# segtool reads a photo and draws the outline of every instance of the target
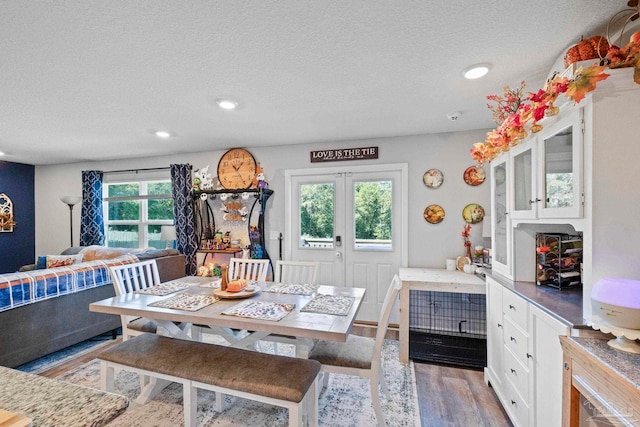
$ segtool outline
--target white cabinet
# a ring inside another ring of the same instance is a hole
[[[535,134],[518,146],[510,150],[512,191],[510,213],[512,219],[563,218],[580,218],[583,214],[584,195],[583,186],[583,136],[584,128],[581,108],[574,108],[563,112],[559,115],[543,120],[544,128],[539,134]]]
[[[502,285],[489,277],[486,279],[487,285],[487,333],[488,337],[487,344],[487,367],[485,371],[485,381],[490,382],[496,391],[496,394],[501,389],[503,366],[502,360],[503,356],[503,326],[502,303]]]
[[[583,135],[584,131],[583,112],[581,107],[560,115],[556,121],[545,126],[544,130],[540,132],[537,143],[539,156],[538,165],[538,197],[536,201],[539,218],[580,218],[583,214],[584,197],[583,186]]]
[[[491,181],[492,219],[492,269],[505,276],[511,278],[512,276],[512,231],[509,216],[509,206],[511,198],[510,193],[511,189],[510,182],[510,159],[507,153],[491,161]]]
[[[512,218],[517,219],[531,219],[537,217],[537,202],[541,200],[536,195],[537,183],[537,162],[536,153],[537,155],[535,139],[511,149],[510,153],[513,175],[513,192],[511,212]]]
[[[533,420],[533,426],[560,426],[562,417],[562,388],[563,366],[563,353],[560,342],[559,336],[567,336],[571,333],[569,327],[541,310],[533,304],[530,308],[530,326],[532,378],[533,390],[532,394]]]
[[[562,371],[563,359],[559,336],[570,334],[570,328],[566,325],[491,278],[487,276],[487,367],[485,371],[485,380],[491,383],[501,403],[515,426],[560,426],[562,417]]]

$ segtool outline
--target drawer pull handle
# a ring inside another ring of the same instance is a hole
[[[512,374],[516,374],[516,370],[512,368],[511,367],[511,372]]]
[[[509,307],[510,309],[515,311],[515,307],[514,306],[510,304]]]
[[[517,407],[517,405],[516,401],[512,400],[511,399],[511,404]]]
[[[502,324],[501,323],[497,323],[497,326],[500,328],[502,328]]]
[[[512,335],[510,338],[511,341],[516,342],[516,340]]]
[[[532,358],[532,355],[530,353],[526,353],[527,358]]]

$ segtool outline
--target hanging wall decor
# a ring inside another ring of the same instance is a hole
[[[10,198],[4,193],[0,193],[0,232],[13,232],[13,229],[16,224],[14,220],[13,208],[13,204]]]

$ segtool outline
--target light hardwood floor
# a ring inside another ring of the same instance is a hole
[[[434,427],[485,426],[489,427],[512,426],[507,417],[492,389],[484,383],[483,375],[481,371],[414,362],[422,427]],[[98,353],[115,344],[121,342],[121,336],[106,347],[87,353],[44,372],[39,375],[50,377],[56,377],[94,359]],[[357,327],[353,332],[360,335],[371,336],[375,334],[375,329]],[[396,331],[389,331],[387,338],[397,340]]]

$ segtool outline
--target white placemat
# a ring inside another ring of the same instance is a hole
[[[202,308],[215,303],[220,300],[218,298],[212,295],[198,295],[182,293],[163,300],[148,304],[148,306],[166,308],[189,311],[196,311]]]
[[[172,282],[167,282],[156,285],[149,288],[134,291],[134,293],[139,294],[146,294],[151,295],[164,296],[187,288],[193,286],[193,283],[188,283],[177,281],[170,281]]]
[[[316,292],[319,287],[318,285],[304,284],[294,284],[279,283],[268,286],[265,291],[270,292],[288,294],[297,294],[306,296],[311,295]]]
[[[309,312],[344,316],[348,314],[351,307],[356,297],[318,294],[299,311],[304,312]]]
[[[244,301],[222,312],[222,314],[257,319],[261,320],[278,321],[285,317],[288,314],[295,308],[295,304],[284,304],[272,302],[256,301]]]

